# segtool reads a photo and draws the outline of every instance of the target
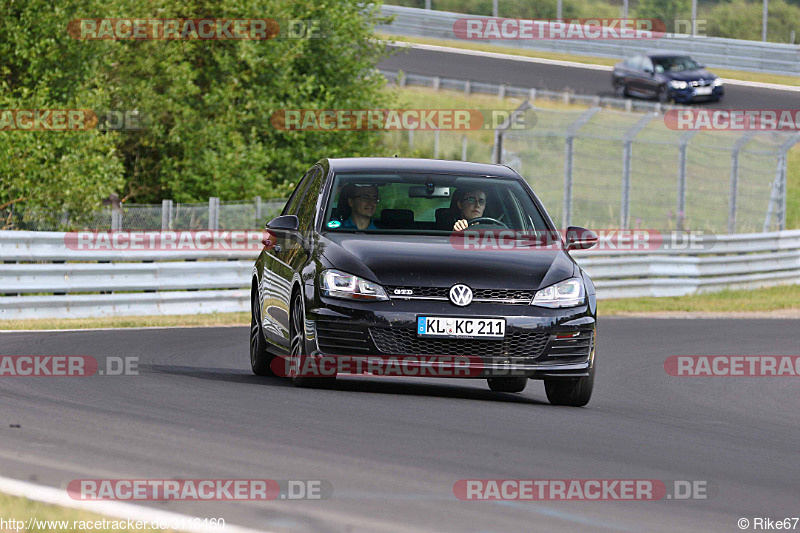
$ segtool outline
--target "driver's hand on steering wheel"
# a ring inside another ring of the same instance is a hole
[[[456,221],[454,225],[454,230],[456,231],[460,231],[465,229],[468,227],[468,223],[466,219],[463,219]]]

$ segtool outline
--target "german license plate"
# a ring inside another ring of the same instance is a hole
[[[501,339],[505,337],[505,319],[497,318],[465,318],[443,317],[427,317],[419,316],[417,324],[417,330],[418,336],[427,337],[470,338],[478,338]]]
[[[694,93],[697,95],[708,95],[712,94],[712,87],[698,87],[694,89]]]

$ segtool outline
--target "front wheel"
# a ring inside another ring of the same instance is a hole
[[[289,379],[295,387],[308,388],[321,387],[331,383],[335,380],[335,376],[331,377],[313,377],[298,375],[304,372],[304,354],[306,347],[305,326],[304,328],[305,317],[302,299],[302,295],[298,291],[295,295],[292,301],[290,320],[290,346]]]
[[[558,405],[580,407],[587,405],[590,400],[592,394],[595,370],[593,366],[589,372],[588,376],[573,378],[545,378],[544,383],[547,397],[551,404]]]
[[[524,377],[502,378],[488,378],[487,381],[490,389],[495,392],[518,393],[523,391],[526,387],[529,378],[522,376]]]

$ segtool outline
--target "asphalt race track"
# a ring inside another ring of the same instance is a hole
[[[379,68],[386,70],[402,70],[407,73],[484,82],[557,91],[569,90],[584,95],[613,96],[610,71],[542,64],[435,51],[408,48],[399,50],[379,64]],[[728,109],[796,109],[800,100],[800,92],[785,91],[734,85],[725,86],[726,95],[720,102],[696,104],[704,107]]]
[[[798,355],[797,320],[668,320],[600,318],[597,356],[599,366],[594,397],[586,408],[553,407],[547,403],[541,382],[531,382],[523,394],[490,393],[484,381],[346,377],[329,390],[296,389],[280,379],[251,376],[248,359],[248,328],[208,328],[0,333],[0,355],[90,355],[102,362],[107,356],[138,356],[139,376],[45,377],[0,377],[0,470],[6,476],[64,489],[73,478],[275,479],[325,480],[333,484],[333,498],[318,501],[224,502],[144,502],[150,506],[205,517],[225,517],[226,523],[272,531],[454,531],[738,531],[738,518],[799,516],[800,384],[797,377],[670,377],[662,366],[669,355]],[[546,501],[486,502],[456,500],[452,488],[459,479],[621,479],[700,480],[708,483],[710,499],[681,501]]]

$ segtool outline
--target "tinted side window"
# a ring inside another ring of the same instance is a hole
[[[643,56],[635,56],[629,60],[628,66],[632,69],[636,70],[640,70],[641,68]]]
[[[641,70],[647,70],[651,72],[653,71],[653,65],[652,61],[648,58],[647,57],[643,57],[642,59]]]
[[[306,189],[311,181],[311,175],[315,169],[311,168],[304,176],[288,201],[281,214],[282,215],[297,214],[298,210]]]
[[[314,168],[309,178],[309,187],[300,203],[299,210],[297,214],[299,221],[299,228],[304,232],[309,231],[313,225],[316,212],[316,207],[322,180],[322,172],[320,168]]]

